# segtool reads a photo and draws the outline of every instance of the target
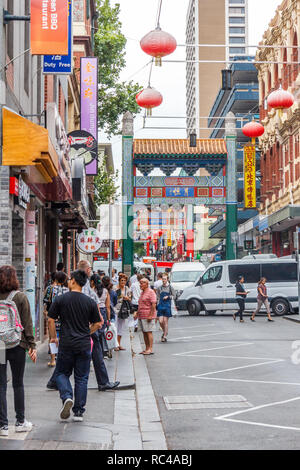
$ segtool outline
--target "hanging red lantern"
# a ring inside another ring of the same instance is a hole
[[[150,32],[143,37],[140,42],[141,47],[144,52],[151,56],[155,58],[155,65],[161,66],[162,64],[161,58],[166,56],[174,52],[177,46],[176,39],[170,34],[166,32],[162,31],[160,27],[157,27],[156,29]]]
[[[264,134],[264,127],[259,123],[253,120],[254,121],[248,122],[244,127],[243,125],[242,131],[244,135],[252,139],[252,143],[255,143],[255,138],[259,137]]]
[[[287,109],[291,107],[294,103],[294,98],[292,94],[282,88],[281,84],[278,90],[273,91],[268,97],[267,100],[267,104],[272,108],[279,110],[279,115],[281,118],[283,109]]]
[[[147,116],[151,116],[152,114],[152,109],[159,106],[162,103],[163,99],[162,95],[155,89],[151,87],[149,87],[139,92],[136,96],[136,101],[139,106],[147,109]]]

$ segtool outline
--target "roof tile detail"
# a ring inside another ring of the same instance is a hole
[[[189,147],[189,139],[134,139],[133,150],[134,155],[191,155],[199,156],[204,155],[215,155],[217,156],[227,154],[226,141],[223,139],[197,139],[197,147]]]

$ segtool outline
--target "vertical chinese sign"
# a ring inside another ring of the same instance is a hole
[[[244,208],[256,208],[256,154],[254,145],[244,146]]]
[[[92,57],[83,57],[81,60],[81,80],[80,78],[81,86],[81,130],[84,130],[88,132],[98,141],[98,58]],[[98,159],[94,158],[90,163],[86,164],[86,175],[97,175],[98,169]]]
[[[68,0],[31,0],[31,54],[41,55],[45,55],[49,54],[54,55],[68,55]]]

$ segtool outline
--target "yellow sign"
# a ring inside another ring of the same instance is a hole
[[[255,145],[251,145],[244,147],[244,208],[256,208],[256,158]]]

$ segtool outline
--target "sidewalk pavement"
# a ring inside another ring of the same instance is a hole
[[[167,449],[166,443],[156,403],[147,369],[145,358],[137,353],[141,351],[140,335],[136,333],[130,339],[130,335],[127,331],[122,340],[122,345],[127,350],[113,353],[113,358],[105,360],[110,381],[120,380],[120,387],[114,391],[99,392],[92,364],[88,387],[88,395],[86,409],[83,422],[73,422],[72,417],[64,423],[59,418],[61,403],[58,392],[46,389],[46,385],[53,369],[47,367],[48,357],[47,353],[48,347],[47,343],[42,344],[38,351],[38,361],[34,365],[28,358],[25,371],[25,387],[26,419],[34,424],[33,430],[28,433],[14,433],[14,426],[15,420],[11,382],[8,383],[7,393],[9,420],[9,437],[0,437],[0,450],[120,450]]]

